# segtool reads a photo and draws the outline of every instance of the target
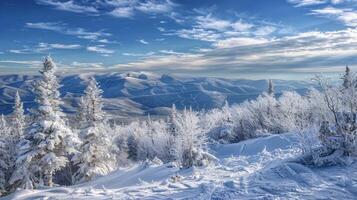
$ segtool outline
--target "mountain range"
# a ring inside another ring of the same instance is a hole
[[[67,114],[75,113],[78,100],[82,94],[90,77],[94,76],[103,90],[104,110],[113,115],[119,118],[136,117],[148,115],[165,115],[174,103],[179,110],[185,107],[191,107],[195,110],[211,109],[221,107],[227,101],[231,104],[242,102],[249,99],[254,99],[267,89],[267,80],[227,79],[222,78],[200,77],[183,77],[178,75],[158,74],[147,72],[128,72],[126,73],[108,73],[98,74],[88,73],[67,75],[58,77],[59,81],[62,86],[60,90],[64,102],[63,109]],[[34,99],[33,86],[36,80],[40,76],[28,75],[0,75],[0,113],[5,114],[11,114],[15,93],[18,90],[27,110],[36,106]],[[281,80],[274,80],[275,91],[278,96],[283,90],[293,90],[303,94],[312,86],[311,82],[305,81]]]

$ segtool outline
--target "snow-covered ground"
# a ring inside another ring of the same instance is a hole
[[[280,135],[274,135],[267,137],[254,139],[235,144],[217,145],[211,147],[212,153],[219,159],[216,164],[207,167],[182,170],[168,165],[160,165],[150,162],[139,164],[126,169],[122,169],[88,183],[69,187],[57,187],[48,189],[30,190],[19,191],[3,199],[126,199],[254,199],[357,199],[357,163],[347,166],[341,166],[318,168],[304,166],[293,161],[295,157],[301,155],[298,146],[298,140],[294,134],[289,133]]]

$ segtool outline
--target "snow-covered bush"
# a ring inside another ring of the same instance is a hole
[[[357,124],[356,101],[353,97],[357,91],[356,84],[357,82],[355,77],[353,77],[349,74],[349,70],[346,70],[346,74],[343,79],[344,80],[342,86],[332,84],[326,79],[319,77],[315,78],[322,90],[321,95],[323,98],[323,107],[327,107],[327,112],[324,120],[321,124],[318,136],[321,146],[314,149],[311,153],[310,160],[306,161],[310,164],[321,166],[340,164],[345,164],[349,162],[349,157],[353,156],[357,156]]]
[[[181,112],[179,112],[174,109],[170,119],[172,140],[171,143],[173,149],[170,150],[172,160],[177,162],[183,167],[201,166],[202,165],[213,160],[214,157],[204,150],[206,140],[207,140],[205,132],[204,133],[199,125],[199,116],[197,112],[192,111],[192,109],[185,109]]]

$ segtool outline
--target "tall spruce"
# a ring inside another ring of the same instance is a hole
[[[275,91],[274,88],[273,80],[271,79],[269,79],[268,84],[267,94],[271,96],[274,96]]]
[[[25,118],[23,104],[21,101],[21,99],[18,91],[17,90],[15,97],[15,103],[13,107],[13,108],[12,125],[13,130],[12,131],[12,135],[14,140],[17,141],[23,136],[23,134],[25,126]]]
[[[15,187],[28,188],[32,188],[38,185],[53,186],[53,176],[55,172],[65,167],[68,161],[69,155],[75,151],[75,144],[79,141],[63,120],[64,114],[60,109],[61,102],[59,90],[60,86],[55,76],[56,66],[50,57],[46,57],[41,72],[41,79],[35,85],[34,91],[36,95],[35,100],[39,107],[31,111],[34,119],[32,123],[26,130],[26,136],[19,142],[18,147],[19,150],[16,162],[16,168],[9,182]]]
[[[343,86],[345,89],[349,89],[347,88],[351,87],[352,80],[350,68],[349,69],[348,65],[346,65],[345,72],[345,73],[342,78],[343,82]]]
[[[10,129],[3,114],[2,116],[1,114],[0,121],[0,196],[1,196],[6,193],[7,182],[9,177],[9,173],[11,166],[11,161],[10,163],[11,157],[9,151],[10,146],[11,146],[9,142],[10,130]]]
[[[84,96],[81,103],[82,107],[79,111],[83,112],[76,115],[81,117],[85,121],[80,122],[83,129],[80,134],[80,136],[83,142],[80,147],[80,154],[77,154],[73,159],[74,164],[79,168],[75,174],[76,182],[82,182],[90,180],[97,175],[103,175],[107,173],[111,170],[114,157],[112,154],[112,144],[109,137],[107,128],[106,130],[105,114],[102,109],[103,106],[102,101],[102,91],[99,87],[95,79],[91,78],[87,87],[84,92]]]

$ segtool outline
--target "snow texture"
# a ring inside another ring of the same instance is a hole
[[[133,166],[121,169],[108,175],[83,184],[69,187],[57,187],[49,189],[27,190],[19,191],[3,199],[16,199],[20,200],[31,199],[198,199],[301,199],[341,199],[357,199],[357,162],[347,166],[337,166],[325,168],[308,167],[293,161],[302,153],[298,145],[297,133],[284,133],[286,134],[275,135],[253,139],[234,144],[220,144],[211,146],[210,151],[219,159],[217,163],[206,167],[197,167],[181,170],[168,164],[162,165],[147,161]]]

